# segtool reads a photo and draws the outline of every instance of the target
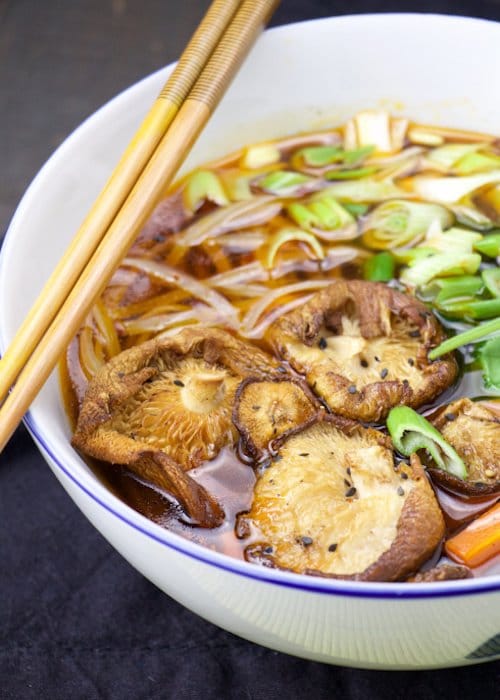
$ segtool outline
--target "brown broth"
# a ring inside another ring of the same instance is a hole
[[[191,476],[215,496],[225,511],[226,519],[220,527],[210,530],[194,527],[184,522],[182,511],[173,499],[123,468],[92,462],[91,466],[102,481],[128,505],[159,525],[202,545],[239,559],[245,559],[245,548],[259,538],[256,531],[243,540],[237,537],[235,529],[238,514],[250,509],[256,475],[252,466],[239,458],[236,452],[225,447],[215,459],[190,472]],[[243,266],[263,261],[262,251],[238,249],[237,242],[224,244],[224,236],[183,250],[176,243],[176,233],[215,210],[214,204],[206,203],[193,217],[187,213],[183,204],[184,177],[174,188],[153,214],[130,251],[130,255],[166,263],[201,280]],[[118,332],[122,349],[153,337],[153,332],[137,332],[128,336],[126,327],[132,328],[135,319],[161,313],[174,313],[176,308],[185,309],[193,305],[188,293],[123,266],[115,275],[103,296],[109,314]],[[308,246],[302,242],[286,243],[278,252],[276,269],[282,271],[265,281],[256,281],[269,289],[306,280],[362,277],[362,263],[367,254],[359,240],[344,242],[353,250],[352,259],[332,268],[313,260]],[[78,338],[73,341],[61,366],[61,382],[65,406],[74,426],[87,381],[86,373],[83,369]],[[482,500],[465,499],[435,487],[450,535],[499,499],[498,495]],[[478,398],[485,392],[479,373],[463,368],[456,383],[442,394],[433,405],[422,407],[422,413],[427,414],[458,397]],[[222,179],[232,177],[242,153],[237,153],[209,166]],[[244,314],[254,300],[229,292],[228,297]],[[475,570],[475,576],[500,571],[500,556]],[[312,143],[338,142],[340,131],[334,131],[310,137]],[[284,223],[281,214],[264,226],[255,228],[265,230],[267,236]],[[268,351],[265,338],[256,338],[251,341]],[[87,322],[97,338],[99,332],[91,319]],[[270,314],[277,304],[271,304],[265,311]],[[283,158],[293,146],[284,146]],[[95,342],[101,342],[106,357],[106,345],[102,338]],[[289,301],[289,297],[281,297],[279,304]],[[445,322],[451,332],[455,324]],[[453,143],[453,134],[448,140]]]

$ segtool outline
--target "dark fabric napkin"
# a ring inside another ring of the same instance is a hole
[[[155,588],[124,561],[91,526],[66,495],[42,459],[24,428],[20,427],[0,458],[0,700],[36,699],[67,700],[174,698],[180,700],[218,700],[237,698],[253,700],[351,698],[355,699],[402,698],[406,700],[452,698],[489,700],[498,697],[500,663],[436,671],[391,673],[334,667],[287,656],[239,639],[192,614]],[[203,1],[131,0],[0,0],[0,138],[2,161],[0,172],[0,227],[4,230],[25,187],[51,152],[81,120],[122,88],[177,57],[208,3]],[[480,16],[500,20],[500,0],[468,2],[384,2],[333,0],[284,0],[273,18],[272,25],[337,14],[386,11],[429,11]],[[492,89],[498,89],[495,66],[476,66],[492,74]],[[464,48],[474,61],[474,46]]]

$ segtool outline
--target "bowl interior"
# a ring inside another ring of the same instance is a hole
[[[261,37],[187,161],[184,169],[231,151],[248,142],[339,123],[359,109],[382,107],[420,121],[495,132],[500,112],[500,91],[492,89],[490,73],[499,57],[500,25],[479,20],[428,15],[370,15],[312,21],[271,30]],[[127,90],[101,109],[67,139],[36,177],[16,211],[3,247],[0,266],[0,346],[4,349],[64,250],[141,119],[163,84],[169,69],[164,69]],[[54,372],[30,410],[30,427],[46,443],[55,457],[80,483],[124,514],[130,509],[110,495],[69,445],[70,431],[60,399],[57,377]],[[474,46],[474,61],[464,48]],[[128,514],[137,522],[145,520],[137,514]],[[148,523],[151,532],[158,526]]]

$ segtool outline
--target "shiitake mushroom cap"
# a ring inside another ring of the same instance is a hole
[[[403,404],[416,408],[431,401],[454,382],[459,367],[451,354],[433,362],[428,361],[428,351],[444,339],[444,333],[436,319],[421,302],[384,284],[357,280],[338,279],[315,295],[301,307],[284,315],[270,326],[267,338],[277,353],[301,373],[334,413],[365,422],[378,422],[385,418],[391,407]]]
[[[263,459],[274,451],[274,445],[279,439],[307,423],[321,411],[322,407],[305,382],[297,378],[289,376],[283,376],[263,379],[259,378],[248,378],[241,383],[236,392],[233,413],[233,422],[241,434],[242,450],[257,460]]]
[[[304,428],[291,432],[280,441],[278,459],[262,470],[254,489],[254,498],[250,511],[240,516],[240,520],[252,524],[253,541],[247,552],[249,558],[257,558],[269,565],[301,573],[337,578],[376,581],[393,581],[404,580],[430,558],[442,540],[445,530],[443,517],[417,455],[412,456],[410,464],[395,465],[391,440],[378,431],[337,416],[330,415],[319,418]]]
[[[191,518],[204,526],[211,526],[221,521],[222,511],[214,498],[184,472],[215,456],[222,447],[235,444],[239,436],[232,420],[232,411],[236,389],[243,378],[250,376],[267,376],[276,371],[278,363],[259,349],[239,341],[225,331],[214,329],[185,329],[173,337],[152,340],[122,352],[105,365],[90,382],[81,408],[72,442],[82,452],[97,459],[130,467],[135,473],[170,493],[179,500]]]
[[[429,465],[428,471],[434,481],[448,490],[470,497],[477,497],[500,493],[500,417],[481,402],[474,402],[467,398],[462,398],[443,407],[432,417],[432,422],[463,460],[468,470],[467,479],[461,479],[443,470]]]

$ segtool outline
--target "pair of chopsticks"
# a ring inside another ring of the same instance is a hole
[[[0,452],[5,445],[57,363],[65,348],[76,333],[150,214],[186,157],[260,32],[280,0],[214,0],[185,50],[175,69],[124,153],[115,170],[0,361],[0,414]]]

